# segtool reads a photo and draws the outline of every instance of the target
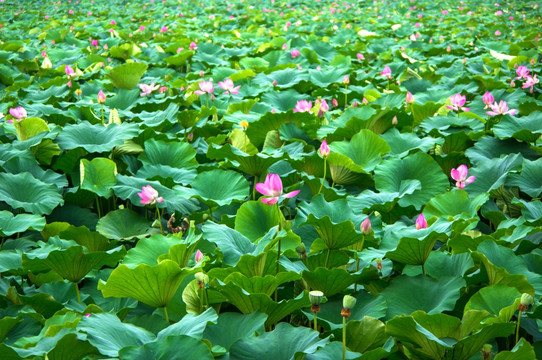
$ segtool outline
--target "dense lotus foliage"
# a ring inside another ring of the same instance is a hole
[[[5,359],[358,359],[494,359],[542,359],[542,139],[542,12],[537,1],[282,1],[160,1],[30,1],[0,0],[0,358]]]

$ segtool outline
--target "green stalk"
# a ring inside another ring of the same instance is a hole
[[[360,260],[359,257],[356,261],[356,274],[359,270],[359,264]],[[357,282],[355,282],[354,285],[354,292],[357,292]]]
[[[101,105],[101,113],[102,125],[105,125],[104,119],[104,115],[103,104],[99,104]]]
[[[280,268],[280,264],[279,264],[281,252],[281,240],[279,237],[278,244],[277,262],[276,265],[276,274],[278,275]],[[278,235],[281,229],[281,215],[279,203],[277,202],[276,206],[278,218],[278,226],[276,236]],[[274,297],[276,303],[278,300],[278,288],[276,288],[275,291]]]
[[[200,290],[200,313],[204,312],[203,311],[203,288],[198,289]]]
[[[157,203],[156,205],[156,213],[157,219],[159,222],[161,232],[162,236],[164,233],[161,221],[161,216]]]
[[[348,86],[349,85],[345,84],[345,110],[347,106],[347,90]]]
[[[324,157],[324,173],[321,185],[317,194],[321,194],[320,193],[323,187],[325,180],[326,176],[327,164],[327,157]]]
[[[96,199],[96,207],[99,219],[100,217],[101,219],[101,208],[98,195],[95,195]]]
[[[330,257],[330,249],[328,248],[326,259],[325,265],[327,269],[328,267],[328,265]]]
[[[518,316],[516,329],[515,344],[517,344],[518,343],[519,335],[520,322],[521,318],[522,312],[520,309],[519,312]]]
[[[314,314],[314,330],[317,331],[318,331],[317,322],[317,312],[313,312]]]
[[[78,284],[76,283],[74,283],[77,297],[78,302],[80,303],[81,301],[80,290],[79,292]]]
[[[167,307],[165,305],[163,308],[165,319],[169,325],[169,320],[167,311]]]
[[[345,360],[346,348],[346,318],[347,317],[343,316],[343,325],[342,334],[343,340],[342,338],[343,345],[342,360]]]
[[[415,117],[413,104],[411,104],[411,112],[413,120],[411,131],[413,134],[414,130]]]

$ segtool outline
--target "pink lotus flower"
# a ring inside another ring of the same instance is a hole
[[[106,96],[102,90],[100,90],[97,96],[97,100],[99,104],[104,104],[106,100]]]
[[[10,108],[9,112],[13,117],[17,119],[17,121],[21,121],[23,119],[27,117],[27,113],[25,109],[21,106],[14,108]],[[7,122],[12,123],[13,123],[13,120],[7,120]]]
[[[392,78],[392,73],[390,67],[386,65],[384,68],[384,69],[380,74],[382,77],[390,79]]]
[[[485,109],[489,108],[492,103],[493,105],[494,99],[494,98],[491,93],[487,92],[483,95],[483,101],[486,106],[483,108]]]
[[[466,185],[471,183],[475,180],[475,176],[466,177],[468,176],[468,167],[465,165],[460,165],[456,170],[455,168],[451,170],[451,176],[456,182],[456,187],[460,189],[463,189]]]
[[[154,82],[150,84],[152,85],[140,84],[139,85],[139,86],[142,91],[143,92],[139,95],[141,96],[144,96],[149,95],[154,91],[156,91],[159,87],[159,85],[154,85]]]
[[[342,82],[344,85],[348,85],[350,82],[349,77],[348,75],[344,75]]]
[[[151,185],[147,185],[142,187],[142,192],[137,193],[137,195],[141,198],[140,202],[145,205],[149,204],[153,206],[156,202],[161,203],[164,201],[163,197],[158,197],[158,191],[154,189]]]
[[[161,33],[166,32],[168,31],[168,27],[167,26],[163,26],[160,30]]]
[[[196,252],[195,257],[195,262],[198,263],[202,260],[204,256],[202,252],[198,249]]]
[[[522,65],[523,66],[519,66],[516,71],[518,76],[514,79],[518,80],[523,78],[526,79],[529,75],[530,71],[526,66]]]
[[[110,24],[112,25],[116,25],[116,21],[115,20],[111,20]]]
[[[224,93],[225,94],[232,94],[237,95],[241,86],[241,85],[234,87],[234,84],[232,80],[230,79],[226,79],[225,81],[221,82],[219,80],[218,85],[221,89],[226,90]]]
[[[65,68],[65,72],[68,77],[70,77],[74,75],[75,73],[73,69],[70,65],[66,65]]]
[[[323,99],[320,104],[320,106],[318,112],[318,116],[321,117],[323,116],[325,112],[329,111],[329,106],[326,100],[324,99]]]
[[[296,105],[293,111],[296,112],[309,112],[312,108],[312,102],[310,101],[304,100],[301,100],[297,101]]]
[[[296,57],[300,56],[300,54],[299,50],[295,49],[291,50],[291,55],[292,59],[296,58]]]
[[[361,61],[364,60],[365,60],[365,58],[363,54],[359,53],[357,53],[357,59]]]
[[[297,195],[301,191],[297,190],[288,193],[283,195],[283,187],[282,182],[278,174],[268,174],[264,183],[257,183],[255,187],[257,191],[267,197],[261,199],[262,202],[271,205],[275,204],[283,198],[291,198]]]
[[[459,110],[468,111],[470,110],[470,108],[464,107],[466,100],[466,96],[459,93],[456,94],[449,97],[452,105],[446,105],[447,108],[452,110],[459,111]]]
[[[321,156],[325,158],[329,155],[330,151],[330,149],[326,141],[327,140],[323,140],[319,149],[319,152]]]
[[[145,30],[145,26],[141,25],[139,28],[139,32],[140,30],[141,32]]]
[[[530,93],[533,93],[534,87],[535,85],[539,83],[539,79],[538,79],[536,74],[533,76],[529,76],[527,77],[527,81],[524,83],[522,87],[523,89],[530,88]]]
[[[194,91],[195,94],[202,95],[206,93],[211,94],[214,92],[213,82],[211,81],[202,81],[198,83],[200,90],[198,90]]]
[[[338,102],[334,97],[332,100],[332,105],[333,107],[337,107],[338,106]]]
[[[423,214],[423,213],[419,215],[415,223],[416,229],[418,230],[422,229],[426,229],[428,226],[427,222]]]
[[[496,101],[495,103],[490,105],[490,107],[492,111],[488,111],[485,113],[491,116],[504,115],[509,114],[513,116],[516,113],[517,109],[513,109],[509,110],[508,106],[506,102],[506,101],[501,100],[498,105]]]
[[[408,91],[407,90],[406,99],[406,103],[409,104],[413,104],[415,101],[415,99],[413,95]]]
[[[368,217],[361,223],[360,228],[361,232],[365,235],[367,235],[371,234],[372,230],[372,228],[371,223],[369,217]]]
[[[98,40],[92,40],[91,42],[92,46],[97,47],[99,43]]]
[[[197,50],[198,48],[196,43],[192,41],[190,44],[189,49],[192,50]]]

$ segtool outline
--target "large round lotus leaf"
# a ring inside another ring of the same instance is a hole
[[[399,192],[390,192],[382,191],[378,193],[374,192],[371,190],[365,190],[355,197],[351,196],[347,198],[349,204],[352,210],[358,213],[367,213],[371,211],[390,212],[401,197],[402,197],[406,194],[412,194],[417,190],[421,189],[421,184],[419,180],[412,180],[402,181],[402,186]]]
[[[119,240],[124,239],[129,239],[135,237],[141,237],[157,231],[156,229],[151,229],[150,224],[145,218],[138,215],[134,211],[127,209],[120,209],[108,213],[99,220],[96,229],[99,233],[111,239]]]
[[[234,171],[217,170],[219,169],[199,173],[191,184],[191,189],[185,188],[178,186],[175,187],[176,194],[188,197],[191,195],[196,197],[209,206],[223,206],[228,205],[234,201],[240,201],[245,199],[249,194],[249,185],[244,176]]]
[[[430,200],[423,211],[425,217],[428,218],[434,216],[446,219],[450,218],[462,218],[466,219],[477,218],[477,213],[480,208],[489,198],[489,194],[485,193],[479,195],[471,199],[466,191],[457,189],[438,195]]]
[[[476,178],[473,183],[469,184],[465,188],[471,196],[491,191],[496,189],[505,184],[510,173],[512,171],[520,169],[523,160],[521,154],[510,154],[502,158],[486,161],[475,167],[469,172],[469,176],[474,175]]]
[[[521,174],[510,174],[508,178],[507,184],[511,186],[518,186],[521,190],[523,192],[527,194],[533,198],[539,197],[542,193],[542,176],[539,175],[542,174],[542,158],[535,161],[530,161],[524,158],[522,166]]]
[[[452,276],[461,277],[470,269],[474,267],[474,263],[470,254],[469,253],[453,254],[447,254],[437,251],[433,251],[426,260],[425,265],[425,270],[427,275],[438,279],[442,277]]]
[[[408,314],[418,310],[423,310],[429,314],[440,313],[446,311],[452,310],[460,296],[460,289],[466,286],[465,279],[454,277],[443,277],[437,281],[423,276],[410,277],[403,275],[392,280],[390,285],[381,293],[388,304],[387,317],[389,319],[399,315]]]
[[[517,289],[506,285],[497,284],[485,287],[481,289],[475,294],[470,299],[465,306],[464,311],[475,310],[485,310],[492,316],[491,322],[508,322],[517,310],[517,307],[521,294]],[[487,319],[485,323],[489,323]]]
[[[219,314],[217,323],[215,324],[208,325],[204,333],[203,337],[208,340],[214,345],[218,345],[228,349],[238,340],[249,337],[256,332],[261,333],[265,332],[264,324],[266,320],[267,316],[260,312],[255,312],[248,314],[243,314],[228,312]]]
[[[278,323],[273,331],[264,333],[257,337],[255,336],[239,340],[232,345],[230,349],[230,358],[242,360],[244,359],[249,360],[257,359],[262,360],[291,359],[296,357],[296,354],[308,354],[313,353],[320,347],[326,344],[329,340],[328,338],[320,340],[317,332],[309,328],[295,327],[287,323]]]
[[[114,86],[119,89],[126,89],[130,90],[136,86],[147,69],[147,65],[143,63],[128,63],[117,66],[110,71],[108,75],[109,79]]]
[[[164,110],[159,112],[153,111],[151,112],[143,111],[137,114],[136,118],[140,119],[146,126],[153,127],[161,126],[165,122],[163,121],[168,121],[170,123],[177,123],[177,116],[179,109],[179,105],[174,103],[170,103],[168,107]]]
[[[95,158],[90,161],[83,159],[81,161],[80,171],[81,181],[81,188],[93,192],[99,196],[109,198],[113,193],[112,188],[117,182],[115,177],[117,172],[115,161],[105,158]]]
[[[362,129],[371,128],[371,119],[375,118],[376,110],[371,107],[349,107],[336,119],[328,124],[324,124],[317,130],[318,138],[330,138],[342,140],[345,137],[350,137]],[[351,134],[350,136],[346,136],[346,134]]]
[[[42,132],[46,132],[50,130],[46,122],[40,118],[33,117],[27,118],[21,120],[15,127],[19,140],[26,140],[35,136]]]
[[[325,216],[318,220],[313,214],[309,214],[307,221],[303,224],[313,225],[321,239],[324,246],[319,246],[316,248],[311,247],[311,252],[326,249],[334,250],[346,247],[362,241],[364,239],[363,235],[357,232],[352,221],[349,220],[336,224],[332,222],[329,216]]]
[[[386,142],[391,149],[391,153],[401,158],[407,156],[412,151],[421,150],[422,152],[426,152],[433,148],[436,143],[442,143],[442,140],[437,139],[430,137],[419,138],[419,137],[412,133],[400,133],[397,128],[393,128],[380,135]]]
[[[529,143],[535,142],[542,135],[542,129],[540,125],[540,117],[542,112],[538,111],[535,111],[526,116],[518,117],[505,116],[498,124],[493,127],[493,131],[496,137],[503,139],[512,138]]]
[[[44,228],[46,222],[45,218],[39,215],[35,214],[21,214],[15,215],[9,211],[0,211],[0,233],[4,236],[10,236],[16,233],[20,233],[25,231],[29,229],[33,230],[40,231]]]
[[[181,269],[178,264],[170,260],[165,260],[154,266],[145,264],[141,264],[134,268],[123,265],[118,266],[111,274],[106,283],[100,282],[97,289],[101,290],[104,297],[131,297],[150,306],[157,307],[163,307],[167,305],[172,298],[185,277],[190,274],[193,270],[185,269]]]
[[[332,223],[336,224],[344,221],[351,220],[357,228],[358,228],[362,221],[358,215],[354,213],[349,204],[345,199],[340,199],[328,202],[323,195],[317,195],[309,202],[302,202],[299,206],[297,218],[305,220],[311,214],[315,217],[320,219],[326,216],[330,217]]]
[[[303,272],[303,280],[308,284],[310,289],[317,289],[323,292],[325,296],[330,297],[342,291],[347,288],[352,284],[356,282],[360,283],[364,282],[368,282],[371,280],[376,280],[378,276],[377,272],[372,267],[363,269],[362,274],[352,274],[341,268],[328,269],[320,267],[315,270]]]
[[[449,181],[433,158],[425,153],[416,153],[401,159],[390,159],[383,162],[375,168],[375,188],[380,191],[396,192],[400,192],[404,181],[409,180],[419,180],[422,188],[410,194],[405,194],[398,202],[400,206],[404,207],[413,206],[418,210],[423,206],[434,196],[444,192],[449,185]]]
[[[249,155],[238,149],[228,144],[220,147],[212,143],[208,148],[207,157],[211,159],[229,160],[235,168],[247,173],[252,176],[259,176],[266,173],[269,167],[280,160],[285,155],[276,153],[269,155],[261,153],[254,155]]]
[[[93,125],[86,121],[84,121],[76,125],[66,125],[62,131],[58,136],[57,141],[60,147],[64,150],[69,150],[81,147],[91,153],[100,153],[110,151],[116,146],[122,145],[126,140],[134,138],[138,133],[139,128],[137,124],[124,123],[120,125],[116,124],[111,124],[106,127],[100,124]]]
[[[383,346],[389,336],[386,331],[386,326],[381,321],[369,316],[365,316],[361,321],[349,321],[347,325],[346,336],[346,344],[349,349],[362,353]]]
[[[537,354],[539,356],[535,351],[533,347],[528,341],[523,338],[521,338],[514,348],[510,351],[501,351],[495,356],[494,360],[514,360],[533,359],[537,358]]]
[[[338,142],[334,142],[330,144],[331,151],[340,153],[350,158],[354,163],[362,168],[366,172],[372,171],[381,160],[381,156],[390,152],[390,147],[385,141],[373,132],[364,128],[360,132],[353,136],[349,142],[344,141]]]
[[[144,344],[155,340],[155,335],[149,331],[131,324],[122,323],[120,319],[115,314],[107,313],[100,313],[96,314],[92,314],[88,317],[83,317],[77,326],[77,330],[87,334],[87,340],[100,351],[101,354],[111,357],[119,357],[118,353],[122,348],[133,345],[136,346],[141,346]]]
[[[192,337],[179,335],[174,335],[139,346],[134,345],[125,347],[119,352],[119,358],[127,360],[145,360],[149,359],[164,360],[210,360],[214,359],[210,350],[205,343]]]
[[[211,242],[214,242],[223,254],[224,258],[224,263],[230,266],[234,266],[242,255],[252,253],[256,247],[252,242],[239,232],[224,225],[217,224],[212,222],[207,222],[202,226],[203,238]]]
[[[16,174],[6,173],[0,173],[0,201],[3,201],[13,208],[17,209],[21,208],[29,212],[42,215],[43,214],[48,215],[59,205],[64,204],[64,200],[58,192],[58,188],[53,184],[48,184],[36,179],[29,172]]]
[[[260,201],[246,201],[239,209],[235,217],[235,229],[245,236],[253,241],[255,241],[266,234],[271,228],[278,225],[279,221],[279,217],[276,206],[272,206],[265,204]]]
[[[322,70],[310,69],[309,72],[310,77],[309,80],[314,84],[321,87],[326,87],[333,83],[337,83],[342,81],[344,75],[348,73],[348,69],[344,67],[334,67],[326,70]]]
[[[145,152],[139,156],[139,160],[150,165],[166,165],[175,168],[183,169],[184,168],[191,168],[198,165],[197,161],[195,160],[196,154],[195,150],[186,142],[175,142],[169,143],[158,140],[150,139],[144,143]]]

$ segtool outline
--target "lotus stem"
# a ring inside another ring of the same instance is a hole
[[[356,274],[359,270],[359,265],[360,261],[359,257],[356,261]],[[355,282],[354,285],[354,292],[357,292],[357,282]]]
[[[314,330],[317,331],[318,331],[317,322],[317,313],[316,311],[312,312],[314,313]]]
[[[325,265],[327,269],[328,267],[330,256],[330,251],[329,247],[327,253],[326,258],[326,260]]]
[[[98,215],[99,218],[101,218],[101,208],[99,199],[98,195],[95,195],[96,199],[96,208]]]
[[[342,360],[345,360],[346,350],[346,318],[347,317],[343,316],[343,320],[342,339],[342,346],[343,344],[342,351]]]
[[[317,194],[321,194],[320,193],[322,189],[326,178],[327,163],[327,159],[328,158],[324,157],[324,172],[322,180],[321,185]]]
[[[104,116],[103,104],[99,104],[101,105],[101,115],[102,125],[105,125]]]
[[[280,270],[280,266],[281,246],[281,238],[279,238],[278,243],[277,263],[276,264],[276,273],[278,276],[278,274]],[[280,207],[278,203],[278,201],[276,205],[276,206],[278,218],[278,226],[277,231],[275,236],[277,236],[281,230],[281,216]],[[274,296],[275,298],[275,302],[279,301],[278,300],[278,287],[277,289],[276,287]]]
[[[522,314],[522,312],[520,309],[518,315],[516,330],[515,343],[516,344],[517,344],[519,339],[519,334],[520,322]]]
[[[345,84],[345,110],[347,106],[347,90],[348,86],[349,85]]]
[[[78,284],[76,283],[74,283],[75,288],[77,297],[77,300],[80,304],[81,300],[80,291],[79,292]]]
[[[163,308],[165,319],[169,325],[169,319],[167,310],[167,306],[164,306]]]
[[[203,287],[200,286],[199,291],[200,289],[200,313],[204,312],[203,311]]]
[[[411,132],[413,133],[414,132],[414,128],[415,118],[414,107],[412,103],[410,107],[411,108],[411,112],[413,120],[411,128]]]
[[[161,216],[160,211],[157,204],[156,205],[156,212],[157,220],[158,220],[162,236],[164,233],[161,220]]]

